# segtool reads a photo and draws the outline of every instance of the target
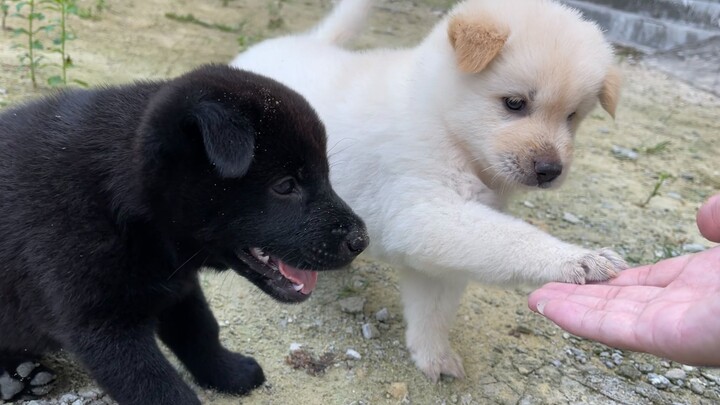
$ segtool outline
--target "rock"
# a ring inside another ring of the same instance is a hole
[[[696,243],[692,243],[688,244],[684,244],[682,247],[683,251],[689,253],[695,253],[704,251],[706,248],[704,245]]]
[[[348,349],[345,354],[345,355],[348,360],[359,360],[363,357],[360,354],[360,353],[353,349]]]
[[[638,380],[643,374],[635,367],[629,364],[624,364],[617,368],[617,374],[621,376],[625,377],[631,380]]]
[[[71,404],[75,402],[75,401],[79,399],[78,396],[72,393],[68,393],[63,395],[62,395],[59,400],[61,403],[66,404]]]
[[[375,315],[375,319],[379,322],[387,322],[389,319],[389,312],[387,308],[383,308],[378,311],[377,311]]]
[[[630,149],[622,147],[616,145],[612,145],[612,152],[615,157],[622,160],[638,160],[638,153]]]
[[[705,384],[698,378],[691,378],[688,382],[689,388],[692,392],[698,395],[703,395],[705,391]]]
[[[659,389],[665,389],[669,387],[670,383],[670,381],[664,376],[653,373],[649,373],[647,376],[648,380],[649,383],[655,387]]]
[[[353,314],[358,314],[363,312],[366,300],[364,297],[355,296],[349,297],[338,301],[341,310],[346,313]]]
[[[91,389],[83,391],[82,391],[78,393],[79,396],[85,399],[98,399],[101,395],[102,397],[102,393],[95,389]],[[291,344],[291,353],[293,350],[293,344]]]
[[[374,339],[379,337],[379,332],[377,328],[373,325],[369,323],[366,323],[362,325],[362,334],[365,339]]]
[[[531,202],[526,200],[526,201],[523,202],[523,205],[528,208],[532,208],[530,209],[537,207]]]
[[[676,368],[674,368],[669,370],[663,375],[670,380],[685,380],[687,376],[686,372],[684,370]]]
[[[701,370],[701,375],[706,378],[706,379],[715,383],[716,384],[720,385],[720,375],[716,374],[718,373],[710,370],[703,370],[702,372]]]
[[[573,224],[577,224],[581,222],[581,221],[578,217],[571,213],[565,212],[564,211],[563,217],[562,219],[567,222]]]
[[[32,394],[38,396],[42,396],[46,395],[53,389],[53,385],[43,385],[41,386],[33,387],[31,390]],[[51,404],[49,402],[45,404]],[[53,403],[53,405],[57,404]]]
[[[289,351],[291,353],[295,352],[301,349],[303,345],[299,343],[295,342],[293,342],[290,344]]]
[[[649,363],[640,363],[642,364],[638,364],[637,367],[639,371],[645,374],[653,372],[655,368],[654,365],[653,365]]]
[[[84,404],[84,400],[82,399],[78,399],[71,404],[72,405],[82,405]]]
[[[36,363],[28,361],[28,362],[21,363],[21,364],[17,366],[16,371],[18,375],[22,378],[25,378],[29,376],[39,365],[40,364]]]
[[[395,399],[401,401],[407,399],[408,395],[408,388],[406,383],[402,382],[395,382],[390,385],[387,391],[390,396]]]

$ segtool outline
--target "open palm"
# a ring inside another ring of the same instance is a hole
[[[540,312],[564,329],[574,334],[602,342],[610,346],[638,351],[648,352],[688,364],[703,365],[720,364],[720,246],[694,255],[688,255],[625,271],[606,284],[578,285],[551,283],[532,293],[529,299],[529,307]]]

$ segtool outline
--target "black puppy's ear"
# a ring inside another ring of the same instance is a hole
[[[213,164],[220,175],[227,178],[244,176],[247,172],[254,157],[255,137],[255,132],[249,120],[219,103],[204,101],[195,106],[193,115],[202,138],[208,159]]]

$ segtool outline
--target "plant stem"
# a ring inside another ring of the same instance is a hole
[[[65,50],[66,40],[66,18],[67,14],[68,2],[67,0],[61,0],[60,4],[61,16],[60,22],[61,24],[61,39],[60,37],[61,45],[61,54],[62,80],[64,85],[67,85],[66,68],[66,54]]]
[[[37,85],[35,71],[34,44],[33,43],[34,34],[33,31],[33,23],[35,16],[34,12],[35,10],[35,0],[29,0],[28,3],[30,7],[30,12],[28,16],[28,48],[29,64],[32,84],[34,89],[37,89]]]

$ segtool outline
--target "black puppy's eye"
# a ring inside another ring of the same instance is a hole
[[[296,183],[294,179],[290,177],[285,178],[272,186],[273,191],[281,195],[286,195],[290,194],[296,190]]]
[[[576,112],[574,112],[570,114],[567,118],[568,121],[572,121],[576,115]]]
[[[504,100],[505,106],[509,111],[519,112],[524,110],[526,106],[526,102],[523,98],[517,97],[505,97]]]

